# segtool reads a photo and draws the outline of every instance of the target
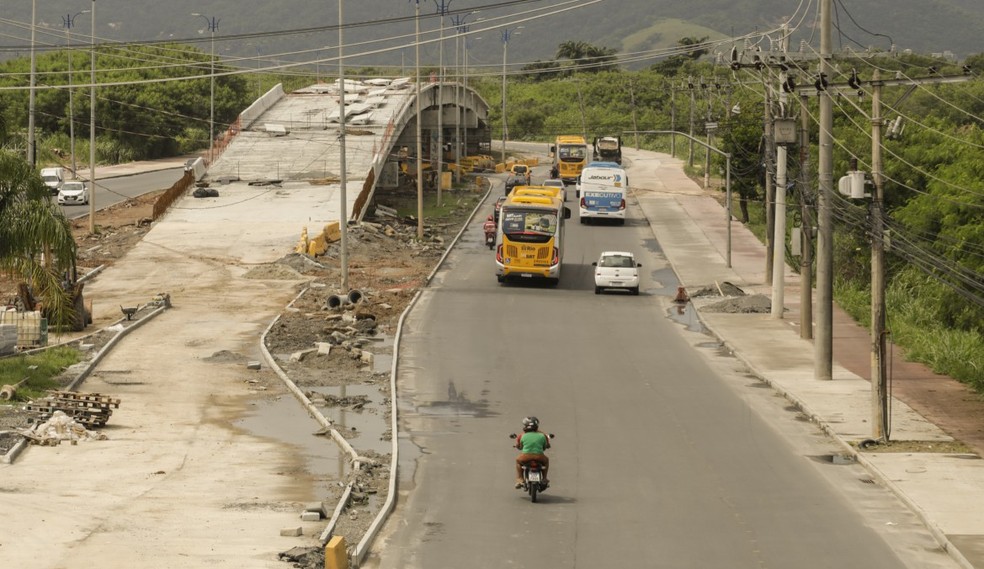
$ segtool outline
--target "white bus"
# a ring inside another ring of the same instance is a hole
[[[620,224],[625,224],[626,199],[628,190],[628,176],[623,168],[615,166],[604,166],[590,165],[582,171],[578,188],[580,223],[585,224],[594,219],[613,219]]]

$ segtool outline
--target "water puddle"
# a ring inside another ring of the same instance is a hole
[[[258,401],[246,417],[235,422],[235,426],[255,436],[278,441],[296,448],[304,463],[306,471],[312,474],[333,474],[343,479],[347,476],[349,465],[348,456],[341,452],[336,443],[329,437],[314,434],[321,430],[320,424],[307,414],[299,402],[292,396],[286,395],[275,399]],[[323,479],[320,475],[315,479]]]
[[[357,384],[342,386],[324,386],[307,388],[307,391],[323,395],[327,401],[333,401],[333,404],[327,405],[313,399],[320,412],[333,423],[335,427],[348,441],[357,452],[372,451],[381,454],[390,454],[392,450],[391,440],[384,440],[383,436],[388,434],[389,423],[386,413],[389,403],[385,395],[381,393],[378,385],[370,384]]]
[[[668,316],[676,322],[684,325],[688,331],[704,334],[708,334],[709,332],[699,319],[697,311],[690,302],[685,303],[678,303],[668,309]]]

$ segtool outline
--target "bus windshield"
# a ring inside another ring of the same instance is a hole
[[[511,241],[533,243],[546,243],[556,234],[558,226],[558,215],[556,211],[550,211],[526,209],[515,209],[511,208],[501,211],[502,223],[502,231]]]
[[[559,145],[558,156],[561,161],[574,162],[579,162],[584,160],[586,156],[586,147],[583,145]]]

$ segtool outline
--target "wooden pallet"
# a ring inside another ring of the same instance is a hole
[[[56,411],[61,411],[88,428],[97,428],[105,425],[112,414],[112,409],[119,407],[121,400],[96,393],[82,393],[62,391],[50,391],[46,398],[31,402],[24,407],[29,411],[39,413],[44,420],[48,418]]]

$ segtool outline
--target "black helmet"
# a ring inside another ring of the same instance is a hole
[[[536,431],[538,430],[539,422],[538,418],[534,416],[530,416],[523,419],[523,428],[524,432]]]

